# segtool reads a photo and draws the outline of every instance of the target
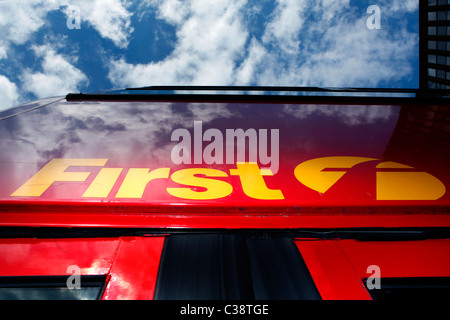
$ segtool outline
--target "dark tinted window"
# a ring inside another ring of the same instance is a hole
[[[93,300],[100,299],[105,283],[105,276],[80,276],[80,287],[70,289],[67,285],[68,276],[26,276],[24,277],[0,277],[0,300]]]

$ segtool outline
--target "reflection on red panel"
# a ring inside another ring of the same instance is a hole
[[[132,300],[148,300],[153,299],[159,264],[165,237],[123,237],[116,258],[112,267],[110,279],[103,295],[102,299],[109,300],[123,299]]]
[[[367,277],[371,274],[366,273],[368,265],[377,265],[380,269],[382,278],[395,277],[450,277],[450,239],[430,240],[421,241],[367,241],[343,240],[338,242],[339,246],[352,264],[359,277]]]
[[[296,244],[304,259],[323,299],[342,300],[370,299],[370,296],[363,283],[363,279],[371,277],[375,273],[368,267],[375,266],[380,270],[381,284],[383,278],[402,277],[450,277],[450,256],[446,253],[450,252],[450,239],[443,240],[403,241],[368,241],[346,240],[297,240]]]
[[[98,239],[0,239],[0,276],[20,276],[41,275],[45,276],[58,275],[72,275],[71,271],[67,272],[67,268],[72,265],[78,266],[82,275],[103,275],[108,273],[110,269],[119,243],[119,239]]]
[[[102,299],[153,299],[160,258],[164,241],[164,237],[123,237],[110,239],[0,239],[0,276],[70,276],[74,273],[72,268],[68,269],[69,266],[76,266],[80,268],[81,275],[108,275],[108,281]]]
[[[339,248],[337,242],[333,240],[319,241],[311,240],[299,240],[296,244],[309,270],[319,292],[323,300],[366,300],[371,299],[370,295],[365,288],[363,283],[343,253]]]

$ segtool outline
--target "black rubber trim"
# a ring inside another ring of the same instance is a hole
[[[0,276],[0,288],[17,287],[65,287],[67,280],[70,275],[66,275],[64,276]],[[106,279],[106,275],[80,275],[81,282],[81,287],[103,287],[105,283]]]
[[[321,298],[301,256],[291,238],[285,237],[258,237],[239,235],[217,234],[199,234],[197,235],[171,235],[166,238],[160,264],[154,300],[313,300]]]
[[[305,87],[283,86],[194,86],[190,86],[176,85],[174,86],[146,86],[142,87],[126,88],[127,91],[155,91],[170,90],[175,91],[177,90],[182,91],[186,90],[195,91],[206,91],[204,90],[213,91],[264,91],[281,92],[285,91],[302,92],[308,92],[312,91],[323,92],[385,92],[414,93],[427,91],[427,90],[399,88],[350,88],[328,87]],[[444,89],[439,89],[437,90],[433,90],[433,92],[449,92]]]
[[[450,227],[405,228],[344,228],[336,229],[322,228],[282,229],[224,229],[206,228],[202,229],[188,228],[115,228],[80,227],[0,227],[0,239],[17,238],[32,238],[43,239],[66,238],[115,238],[123,236],[148,236],[181,235],[222,234],[248,236],[284,236],[292,238],[337,239],[353,239],[363,241],[404,241],[434,239],[446,239],[450,238]]]
[[[406,97],[374,97],[346,96],[306,96],[259,95],[209,94],[152,94],[148,95],[144,94],[81,94],[69,94],[65,97],[67,101],[109,101],[113,102],[124,101],[140,101],[163,102],[224,102],[249,103],[253,102],[264,103],[305,103],[328,104],[361,104],[365,105],[369,104],[374,105],[419,104],[431,105],[429,104],[446,105],[450,102],[445,98],[435,97],[422,97],[420,96],[412,98]]]
[[[364,279],[364,283],[369,292],[374,300],[386,300],[390,301],[399,300],[440,300],[444,299],[447,300],[450,296],[450,277],[411,277],[409,278],[379,278],[379,288],[373,288],[369,289],[367,283],[368,279]],[[373,279],[370,281],[373,286]]]
[[[101,93],[69,93],[66,97],[66,101],[87,101],[91,100],[108,101],[130,101],[207,102],[258,102],[285,103],[289,102],[296,103],[308,102],[319,103],[382,104],[402,104],[406,103],[425,104],[441,104],[448,105],[447,97],[450,90],[397,89],[393,88],[337,88],[303,87],[249,86],[151,86],[138,88],[128,88],[122,91],[126,93],[119,93],[114,91]],[[414,94],[414,97],[399,97],[373,96],[373,93],[407,93]],[[284,95],[283,92],[308,92],[308,95]],[[174,91],[183,91],[189,93],[178,93]],[[310,94],[317,91],[316,95]],[[234,92],[246,92],[244,94]],[[202,92],[210,91],[206,94]]]

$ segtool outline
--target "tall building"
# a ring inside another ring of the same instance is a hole
[[[450,89],[450,0],[419,0],[420,6],[419,14],[420,32],[420,89]]]
[[[450,156],[450,108],[444,103],[435,104],[402,105],[399,115],[397,125],[385,150],[384,158],[401,163],[406,163],[415,167],[422,167],[430,164],[433,166],[446,165]],[[450,89],[450,0],[419,0],[420,48],[420,64],[419,68],[420,89],[424,90],[431,89]],[[420,92],[426,97],[434,97],[436,92]],[[425,159],[422,155],[430,155]]]

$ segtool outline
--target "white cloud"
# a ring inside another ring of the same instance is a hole
[[[31,38],[32,34],[39,30],[45,23],[45,17],[48,11],[57,9],[59,7],[55,2],[57,1],[43,1],[21,0],[15,1],[0,1],[0,28],[1,32],[0,43],[0,59],[8,57],[8,52],[12,44],[20,45],[26,42]]]
[[[93,28],[97,30],[102,37],[110,40],[118,47],[123,49],[127,47],[129,43],[129,38],[134,30],[131,26],[131,19],[132,13],[127,10],[129,4],[127,0],[72,0],[74,1],[60,0],[61,5],[75,5],[80,7],[80,17],[82,22],[87,21]]]
[[[235,81],[237,85],[244,85],[255,82],[256,69],[258,65],[262,63],[264,58],[267,56],[267,52],[263,45],[260,44],[257,40],[253,38],[250,45],[248,50],[248,54],[246,58],[236,71],[236,76],[235,74],[236,79]]]
[[[322,17],[322,20],[329,23],[338,16],[342,16],[342,12],[351,11],[350,6],[350,0],[321,0],[323,1],[318,1],[314,3],[312,9],[315,13],[319,13]]]
[[[88,22],[103,38],[110,39],[118,48],[124,48],[128,46],[130,36],[133,31],[131,27],[131,14],[127,9],[129,5],[128,0],[19,0],[15,1],[0,1],[0,59],[15,59],[16,54],[13,50],[13,45],[22,45],[33,41],[33,37],[47,22],[47,16],[50,12],[58,11],[64,12],[68,5],[75,5],[80,7],[80,16],[83,28],[83,22]],[[20,69],[16,71],[23,83],[19,91],[22,96],[30,92],[39,97],[58,95],[77,90],[80,86],[87,83],[87,76],[74,66],[75,61],[74,56],[68,57],[57,52],[62,49],[58,44],[54,45],[48,44],[48,39],[52,37],[51,33],[46,38],[46,44],[40,46],[34,45],[32,48],[38,59],[42,59],[41,71],[36,71],[29,68]],[[18,86],[5,78],[1,78],[4,87],[0,88],[3,106],[10,106],[18,101],[21,103],[23,99],[17,99]],[[66,27],[65,23],[61,26],[50,26],[56,29]]]
[[[81,22],[88,22],[93,28],[97,30],[102,37],[109,39],[119,48],[124,48],[128,46],[129,39],[134,29],[130,26],[132,13],[127,10],[129,4],[127,0],[17,0],[15,1],[0,1],[0,30],[2,30],[2,35],[0,39],[0,47],[8,49],[11,43],[18,44],[22,44],[28,41],[32,36],[36,32],[45,25],[47,14],[52,11],[61,10],[68,14],[65,9],[70,5],[75,5],[80,7],[80,14]]]
[[[399,11],[403,12],[407,11],[408,12],[412,12],[419,9],[419,0],[405,0],[403,1],[384,1],[382,4],[387,14],[395,14]]]
[[[242,66],[250,64],[255,73],[253,84],[264,85],[332,86],[343,87],[376,87],[382,80],[399,80],[412,74],[410,59],[415,53],[418,43],[418,35],[408,32],[404,26],[394,26],[395,32],[387,28],[380,30],[369,30],[366,26],[367,15],[365,10],[357,12],[350,7],[349,0],[324,0],[306,4],[302,2],[279,1],[278,6],[272,19],[268,24],[259,46],[264,46],[265,50],[259,50],[261,54],[256,62],[252,54],[255,43],[251,44],[249,54]],[[282,18],[288,14],[298,16],[299,23],[295,24],[286,23],[290,18]],[[400,5],[401,1],[394,1],[390,4],[394,7],[413,9],[408,5]],[[308,22],[300,23],[307,15],[314,15]],[[251,78],[245,73],[242,83]],[[297,50],[300,44],[302,49]]]
[[[6,59],[7,57],[7,52],[6,47],[4,47],[0,46],[0,59]]]
[[[383,122],[387,121],[393,117],[397,118],[399,110],[399,106],[386,106],[383,108],[379,108],[379,106],[363,105],[348,105],[342,108],[336,108],[336,105],[302,105],[299,107],[293,107],[291,105],[282,107],[284,112],[302,120],[306,119],[315,114],[322,115],[334,118],[350,126],[373,124],[379,121]]]
[[[356,13],[349,0],[323,0],[314,2],[303,0],[278,0],[271,14],[267,15],[262,34],[252,35],[245,13],[256,5],[252,2],[244,0],[215,1],[211,0],[143,0],[135,14],[142,14],[147,7],[156,12],[157,17],[176,28],[175,48],[164,60],[135,65],[122,58],[111,58],[108,63],[110,68],[108,76],[115,86],[170,85],[176,84],[195,85],[207,84],[220,85],[282,85],[305,86],[360,86],[375,87],[385,80],[397,80],[409,77],[413,71],[410,62],[417,48],[418,35],[410,32],[402,25],[395,25],[395,32],[390,31],[387,18],[400,19],[403,14],[416,11],[418,7],[418,0],[380,0],[378,4],[382,11],[383,22],[381,30],[368,30],[365,23],[368,16],[364,9]],[[68,5],[78,5],[81,10],[82,28],[87,23],[97,30],[101,36],[112,41],[119,48],[127,48],[133,31],[131,24],[130,0],[20,0],[16,1],[0,1],[0,26],[2,33],[0,40],[0,59],[10,58],[10,44],[24,44],[45,24],[48,11],[62,10]],[[26,89],[41,96],[51,93],[75,90],[88,80],[69,57],[61,55],[54,47],[49,52],[38,55],[42,61],[42,70],[36,73],[27,69],[22,78]]]
[[[418,43],[418,37],[404,30],[394,34],[384,31],[375,31],[362,27],[365,22],[364,18],[352,22],[342,23],[327,29],[322,39],[323,46],[309,52],[307,61],[297,69],[296,75],[301,80],[323,86],[362,86],[375,87],[381,81],[385,79],[398,80],[412,73],[408,57],[410,57]]]
[[[185,19],[189,13],[188,6],[186,6],[184,1],[178,0],[151,0],[151,2],[147,1],[146,6],[154,6],[158,7],[158,18],[166,21],[171,24],[177,25],[182,23]]]
[[[287,53],[298,53],[300,43],[299,36],[299,32],[302,27],[304,21],[303,12],[307,6],[308,1],[304,0],[279,0],[276,8],[274,11],[274,17],[268,24],[262,39],[264,43],[270,42],[274,42],[279,49]]]
[[[6,77],[2,75],[0,75],[0,111],[7,109],[14,106],[18,103],[18,90],[17,86]]]
[[[70,60],[74,58],[66,57],[57,53],[55,49],[49,44],[39,46],[33,46],[32,48],[36,55],[42,59],[42,72],[37,72],[27,69],[23,75],[23,85],[25,90],[33,93],[36,97],[40,98],[66,94],[70,92],[79,91],[80,86],[87,84],[88,80],[85,74],[75,67],[73,65]]]
[[[123,58],[111,59],[109,63],[110,70],[109,79],[117,86],[169,85],[173,84],[256,85],[365,87],[376,87],[382,82],[409,78],[412,74],[411,59],[415,57],[418,44],[418,35],[408,31],[405,24],[387,25],[389,17],[401,18],[404,14],[417,10],[417,0],[378,1],[382,9],[383,29],[370,31],[366,26],[367,14],[365,8],[358,10],[350,5],[350,0],[323,0],[314,2],[303,0],[278,0],[272,14],[266,15],[262,35],[253,35],[250,30],[247,12],[255,6],[252,2],[233,0],[224,1],[198,0],[185,1],[173,0],[145,0],[145,6],[153,6],[158,18],[175,26],[177,39],[174,50],[162,61],[134,65]]]
[[[29,40],[32,34],[41,28],[46,23],[45,18],[48,12],[59,8],[58,0],[40,0],[36,1],[32,0],[18,0],[16,1],[5,1],[0,4],[0,28],[2,31],[1,41],[7,44],[10,42],[17,44],[22,44]]]
[[[245,1],[235,0],[224,1],[196,0],[183,2],[184,9],[177,11],[167,9],[172,0],[157,1],[158,16],[162,19],[166,19],[168,23],[177,23],[177,41],[175,50],[163,61],[135,65],[128,63],[123,59],[112,60],[109,76],[112,82],[121,86],[139,86],[155,84],[184,84],[188,85],[213,84],[228,84],[233,80],[236,60],[243,54],[248,34],[242,19],[240,10],[245,6]],[[184,13],[179,15],[179,11]],[[180,20],[181,16],[185,20]]]

